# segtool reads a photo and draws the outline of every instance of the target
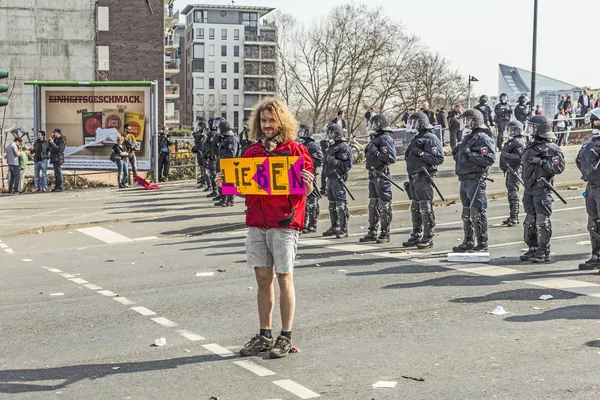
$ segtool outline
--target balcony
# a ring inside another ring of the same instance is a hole
[[[177,84],[172,84],[174,85],[166,86],[165,89],[165,99],[167,100],[171,100],[178,99],[180,96],[179,85]]]
[[[180,40],[179,35],[169,35],[168,32],[165,36],[165,52],[170,52],[179,48],[180,46]]]
[[[245,42],[249,42],[264,43],[272,44],[277,42],[275,31],[265,31],[262,35],[258,35],[253,33],[245,33]]]
[[[170,12],[168,6],[165,6],[164,11],[164,15],[165,25],[166,29],[175,27],[178,23],[180,14],[179,10],[172,9]]]
[[[169,61],[165,62],[165,74],[168,75],[174,75],[179,73],[180,71],[179,61],[177,60],[173,60],[175,61]]]
[[[173,110],[175,111],[171,114],[169,113],[165,113],[165,124],[170,125],[178,125],[180,122],[180,111],[178,110]]]

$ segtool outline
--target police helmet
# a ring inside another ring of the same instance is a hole
[[[344,140],[344,132],[342,128],[337,124],[333,123],[329,123],[326,127],[326,131],[328,135],[329,140],[337,141]]]
[[[223,135],[231,135],[234,133],[231,131],[231,127],[230,125],[226,120],[222,120],[219,124],[218,129],[219,127],[219,132]]]
[[[591,124],[592,131],[592,135],[595,137],[600,136],[600,108],[595,108],[585,116],[585,123],[587,124]]]
[[[506,93],[502,93],[499,97],[499,99],[502,104],[506,104],[508,101],[508,95]]]
[[[538,115],[531,118],[526,122],[525,127],[525,131],[526,135],[546,139],[556,139],[556,137],[552,131],[552,121],[546,116],[542,115]]]
[[[425,114],[421,112],[415,112],[409,116],[408,121],[407,132],[415,134],[421,132],[425,131],[429,129],[433,129],[433,126],[431,125],[429,117]]]
[[[479,100],[480,104],[484,104],[488,102],[489,101],[489,97],[487,95],[483,95],[481,96],[480,96]]]
[[[211,130],[219,130],[220,123],[226,120],[221,117],[217,117],[215,118],[214,118],[212,123],[211,126]]]
[[[521,136],[523,134],[524,126],[520,121],[516,120],[511,120],[513,121],[508,122],[506,126],[506,128],[509,137]]]
[[[372,130],[376,131],[380,131],[384,129],[385,128],[389,127],[389,123],[386,117],[382,115],[374,115],[370,120],[370,125]]]
[[[465,130],[470,131],[479,128],[485,128],[485,122],[483,114],[479,110],[473,109],[469,109],[464,112],[462,116],[464,120]]]
[[[312,133],[310,127],[306,124],[301,124],[297,133],[298,142],[299,141],[303,143],[307,140],[313,139],[312,138]]]
[[[529,98],[525,95],[521,95],[520,97],[519,95],[518,102],[520,104],[525,104],[529,102]]]

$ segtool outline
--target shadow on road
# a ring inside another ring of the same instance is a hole
[[[504,321],[511,322],[536,322],[560,319],[575,320],[587,319],[592,320],[600,319],[600,305],[578,305],[576,306],[567,306],[555,309],[548,310],[541,313],[526,315],[513,316],[505,318]]]
[[[574,299],[584,295],[552,289],[513,289],[515,290],[510,290],[492,293],[483,296],[456,298],[449,301],[453,303],[473,303],[492,302],[506,300],[523,300],[540,301],[539,297],[543,295],[552,295],[554,299],[559,300]]]

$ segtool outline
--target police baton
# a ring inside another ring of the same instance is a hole
[[[565,204],[567,204],[567,202],[556,190],[544,177],[542,177],[538,179],[540,181],[549,189]]]
[[[319,201],[320,200],[322,199],[322,196],[318,188],[317,189],[315,185],[314,187],[314,181],[316,181],[318,174],[316,174],[314,175],[313,186],[313,191],[309,194],[315,193],[315,194]]]
[[[593,149],[591,149],[591,153],[592,151],[597,158],[598,158],[598,162],[596,164],[593,168],[594,171],[598,169],[600,166],[600,157],[597,152]]]
[[[506,164],[507,168],[511,174],[513,174],[522,186],[525,186],[525,184],[521,177],[509,164]]]
[[[397,188],[404,192],[405,190],[394,182],[393,180],[383,173],[373,167],[372,169],[377,175],[378,176],[387,181]]]
[[[484,175],[482,177],[478,179],[478,183],[476,188],[474,191],[470,205],[470,208],[473,208],[474,203],[479,191],[481,187],[483,182],[487,180],[487,181],[494,182],[494,180]]]
[[[341,178],[337,171],[334,170],[336,177],[343,187],[345,191],[346,191],[353,201],[355,201],[355,199],[350,191],[344,182]]]
[[[428,180],[434,189],[435,189],[442,201],[446,201],[445,200],[439,189],[435,183],[433,179],[433,178],[425,167],[422,167],[422,169]]]

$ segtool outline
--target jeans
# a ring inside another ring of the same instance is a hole
[[[133,154],[128,157],[131,167],[131,169],[134,175],[137,175],[137,159],[135,154]]]
[[[20,169],[18,165],[9,165],[9,175],[8,192],[9,194],[14,193],[19,193]]]
[[[60,164],[53,164],[54,173],[55,177],[55,189],[64,189],[64,184],[62,170],[62,165]]]
[[[35,187],[38,189],[47,189],[47,175],[48,161],[41,161],[35,162],[34,171],[34,177]],[[41,183],[40,180],[40,169],[42,173],[41,179]]]
[[[128,174],[128,169],[127,162],[124,160],[119,160],[121,161],[117,161],[118,175],[118,179],[119,185],[123,185],[127,184]]]

